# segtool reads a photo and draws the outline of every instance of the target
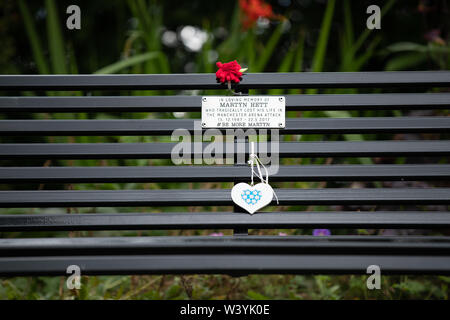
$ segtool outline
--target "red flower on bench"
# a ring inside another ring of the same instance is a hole
[[[226,63],[217,62],[216,65],[219,69],[216,73],[216,79],[222,83],[231,82],[239,83],[243,74],[242,72],[246,70],[247,69],[242,69],[240,65],[238,64],[236,60]]]

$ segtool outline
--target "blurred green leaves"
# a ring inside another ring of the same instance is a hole
[[[118,61],[114,63],[104,67],[93,73],[98,74],[107,74],[116,73],[124,69],[144,62],[153,60],[160,64],[164,73],[169,73],[170,71],[166,65],[166,58],[162,52],[149,52],[137,55]]]
[[[45,58],[41,40],[37,32],[36,26],[25,0],[18,0],[19,7],[24,23],[25,28],[30,44],[35,63],[36,63],[39,73],[44,74],[49,74],[50,70],[47,62]]]
[[[450,45],[443,45],[431,42],[426,45],[409,42],[399,42],[388,46],[385,50],[383,54],[396,54],[395,56],[389,59],[386,65],[385,70],[389,71],[406,70],[412,69],[416,66],[421,64],[421,63],[430,59],[439,66],[440,69],[450,69]]]
[[[47,36],[53,73],[58,74],[67,74],[66,59],[64,45],[64,41],[62,35],[61,28],[65,26],[65,24],[61,24],[58,17],[57,8],[55,0],[47,0],[45,1],[47,12],[47,30],[48,36]]]
[[[319,72],[323,70],[324,60],[326,55],[326,51],[327,45],[329,41],[329,36],[331,28],[335,5],[335,0],[328,0],[320,31],[319,37],[311,68],[313,72]]]
[[[50,54],[51,69],[45,56],[45,52],[34,21],[27,4],[24,0],[19,0],[18,3],[20,11],[22,15],[27,35],[30,42],[31,49],[39,72],[42,74],[67,74],[67,63],[64,43],[61,28],[66,25],[59,22],[57,6],[55,0],[45,0],[45,6],[47,14],[47,34],[48,50]]]
[[[260,55],[256,58],[255,65],[251,66],[252,72],[263,72],[269,60],[272,56],[280,40],[282,34],[285,27],[286,22],[280,22],[275,29],[267,42],[264,47]],[[253,47],[257,47],[255,44]]]

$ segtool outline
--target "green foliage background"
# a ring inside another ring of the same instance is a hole
[[[242,14],[237,1],[153,1],[139,0],[117,1],[33,1],[20,0],[0,2],[0,38],[3,46],[0,55],[0,74],[155,73],[216,72],[215,62],[236,60],[252,72],[357,71],[434,70],[450,68],[449,15],[446,1],[359,1],[341,0],[315,1],[311,0],[271,1],[275,12],[284,17],[244,30],[241,22]],[[193,276],[139,276],[83,277],[81,291],[68,291],[65,286],[65,277],[0,278],[0,299],[268,299],[415,299],[419,298],[448,299],[450,277],[382,276],[382,290],[367,291],[364,276],[328,276],[254,275],[237,278],[221,275],[197,275]],[[107,183],[46,186],[27,185],[19,187],[27,189],[47,188],[100,189],[220,188],[231,187],[226,183],[191,184],[147,183]],[[91,232],[28,233],[0,234],[1,237],[62,236],[116,236],[201,235],[219,231],[230,235],[230,230],[189,231]],[[173,113],[130,113],[122,114],[102,113],[44,114],[14,115],[25,118],[50,119],[175,118]],[[72,137],[28,138],[35,142],[168,142],[170,137]],[[287,113],[291,117],[402,116],[400,111],[309,111]],[[169,165],[167,160],[72,160],[53,163],[36,162],[32,165]],[[192,25],[206,32],[207,39],[199,51],[191,51],[180,40],[179,33],[185,25]],[[373,140],[387,138],[382,135],[354,135],[317,135],[285,136],[289,141],[334,140]],[[358,91],[354,89],[336,90],[251,90],[250,93],[291,94],[386,92],[390,90]],[[373,163],[374,159],[285,159],[283,164],[359,163],[366,164]],[[381,30],[367,30],[366,25],[366,7],[378,3],[383,13]],[[72,4],[80,5],[82,18],[81,30],[69,30],[65,27],[66,7]],[[67,213],[133,212],[137,208],[70,208]],[[251,234],[311,234],[311,230],[251,230]],[[382,234],[383,230],[333,230],[333,234]],[[325,187],[329,184],[297,182],[277,186],[304,188]],[[165,45],[161,38],[166,31],[174,31],[179,36],[173,45]],[[139,90],[120,93],[126,95],[147,95],[175,93]],[[31,213],[28,209],[1,209],[0,213]],[[46,92],[47,95],[84,95],[84,92]],[[139,208],[143,212],[170,211],[174,208]],[[54,209],[33,209],[33,213],[62,213]],[[309,208],[298,206],[286,210],[324,210],[319,207]],[[185,208],[189,210],[219,210],[223,208]],[[199,113],[187,113],[182,117],[199,118]],[[441,110],[434,115],[448,115],[448,110]],[[108,92],[90,92],[91,95],[112,94]],[[383,187],[381,181],[366,186]],[[23,91],[24,96],[38,94]],[[182,94],[204,94],[197,91]],[[406,159],[397,159],[397,163],[403,163]],[[3,160],[2,165],[13,165]],[[0,113],[0,119],[8,118]]]

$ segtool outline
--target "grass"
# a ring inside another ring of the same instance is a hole
[[[79,300],[100,299],[117,299],[121,300],[136,299],[209,299],[219,300],[226,299],[249,299],[253,300],[274,299],[296,300],[315,299],[329,299],[333,300],[342,299],[448,299],[450,277],[402,276],[382,276],[381,290],[367,290],[366,285],[366,276],[351,275],[341,276],[330,276],[326,275],[312,276],[290,275],[252,275],[240,277],[234,277],[222,275],[190,275],[178,276],[167,275],[163,276],[108,276],[82,277],[81,290],[68,290],[65,285],[66,277],[13,278],[0,280],[0,299],[75,299]]]

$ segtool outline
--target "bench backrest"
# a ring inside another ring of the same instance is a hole
[[[430,88],[450,88],[450,72],[282,73],[248,74],[234,89],[245,93],[249,90],[290,89],[298,93],[286,94],[287,123],[279,135],[292,135],[293,141],[279,143],[279,157],[284,160],[277,174],[271,176],[280,203],[269,212],[248,215],[233,207],[229,189],[207,188],[184,184],[180,188],[143,186],[134,189],[102,190],[93,183],[144,183],[249,182],[249,166],[194,166],[152,165],[129,166],[125,159],[169,159],[175,143],[141,138],[139,143],[119,140],[118,136],[170,136],[178,127],[194,131],[194,119],[157,119],[158,112],[200,112],[202,96],[174,95],[174,90],[225,90],[227,86],[216,83],[214,74],[144,75],[96,75],[0,76],[0,90],[8,94],[0,98],[0,137],[0,183],[5,191],[0,191],[0,216],[0,232],[48,231],[234,229],[235,237],[148,237],[80,238],[0,239],[0,275],[65,274],[66,265],[82,264],[84,274],[221,272],[235,274],[254,272],[326,273],[363,272],[368,264],[381,264],[387,273],[450,273],[450,243],[446,237],[358,236],[318,237],[246,236],[248,229],[334,228],[345,229],[429,229],[450,227],[450,190],[445,183],[450,179],[450,141],[449,92],[423,93]],[[11,214],[10,208],[50,208],[145,207],[137,212],[107,213],[76,213],[70,208],[67,213],[34,213],[29,209],[22,209],[19,214]],[[295,89],[386,88],[401,88],[402,93],[299,94]],[[36,119],[34,113],[60,113],[83,114],[86,119]],[[111,96],[120,90],[158,90],[158,96]],[[82,96],[59,95],[43,96],[44,91],[82,91]],[[151,112],[156,116],[146,119],[124,119],[134,112]],[[96,113],[121,112],[120,118],[97,120]],[[102,142],[89,143],[81,137],[102,135]],[[91,184],[90,189],[76,190],[76,183]],[[404,116],[412,110],[426,110],[414,116]],[[91,160],[75,166],[68,160]],[[309,139],[311,134],[319,134],[322,141]],[[159,207],[175,207],[170,212],[162,212]],[[62,141],[59,136],[80,137]],[[339,158],[350,158],[349,164],[343,164]],[[441,116],[435,116],[430,110],[439,110]],[[404,181],[427,182],[410,185]],[[36,187],[25,191],[23,184]],[[176,207],[190,207],[188,213]],[[97,95],[100,89],[110,96]],[[201,151],[192,148],[193,157]],[[226,205],[228,211],[215,211]],[[24,96],[17,96],[18,91],[26,92]],[[91,159],[112,160],[107,163]],[[353,182],[366,182],[365,187]],[[318,182],[313,185],[298,182]],[[44,184],[53,186],[51,191]]]

